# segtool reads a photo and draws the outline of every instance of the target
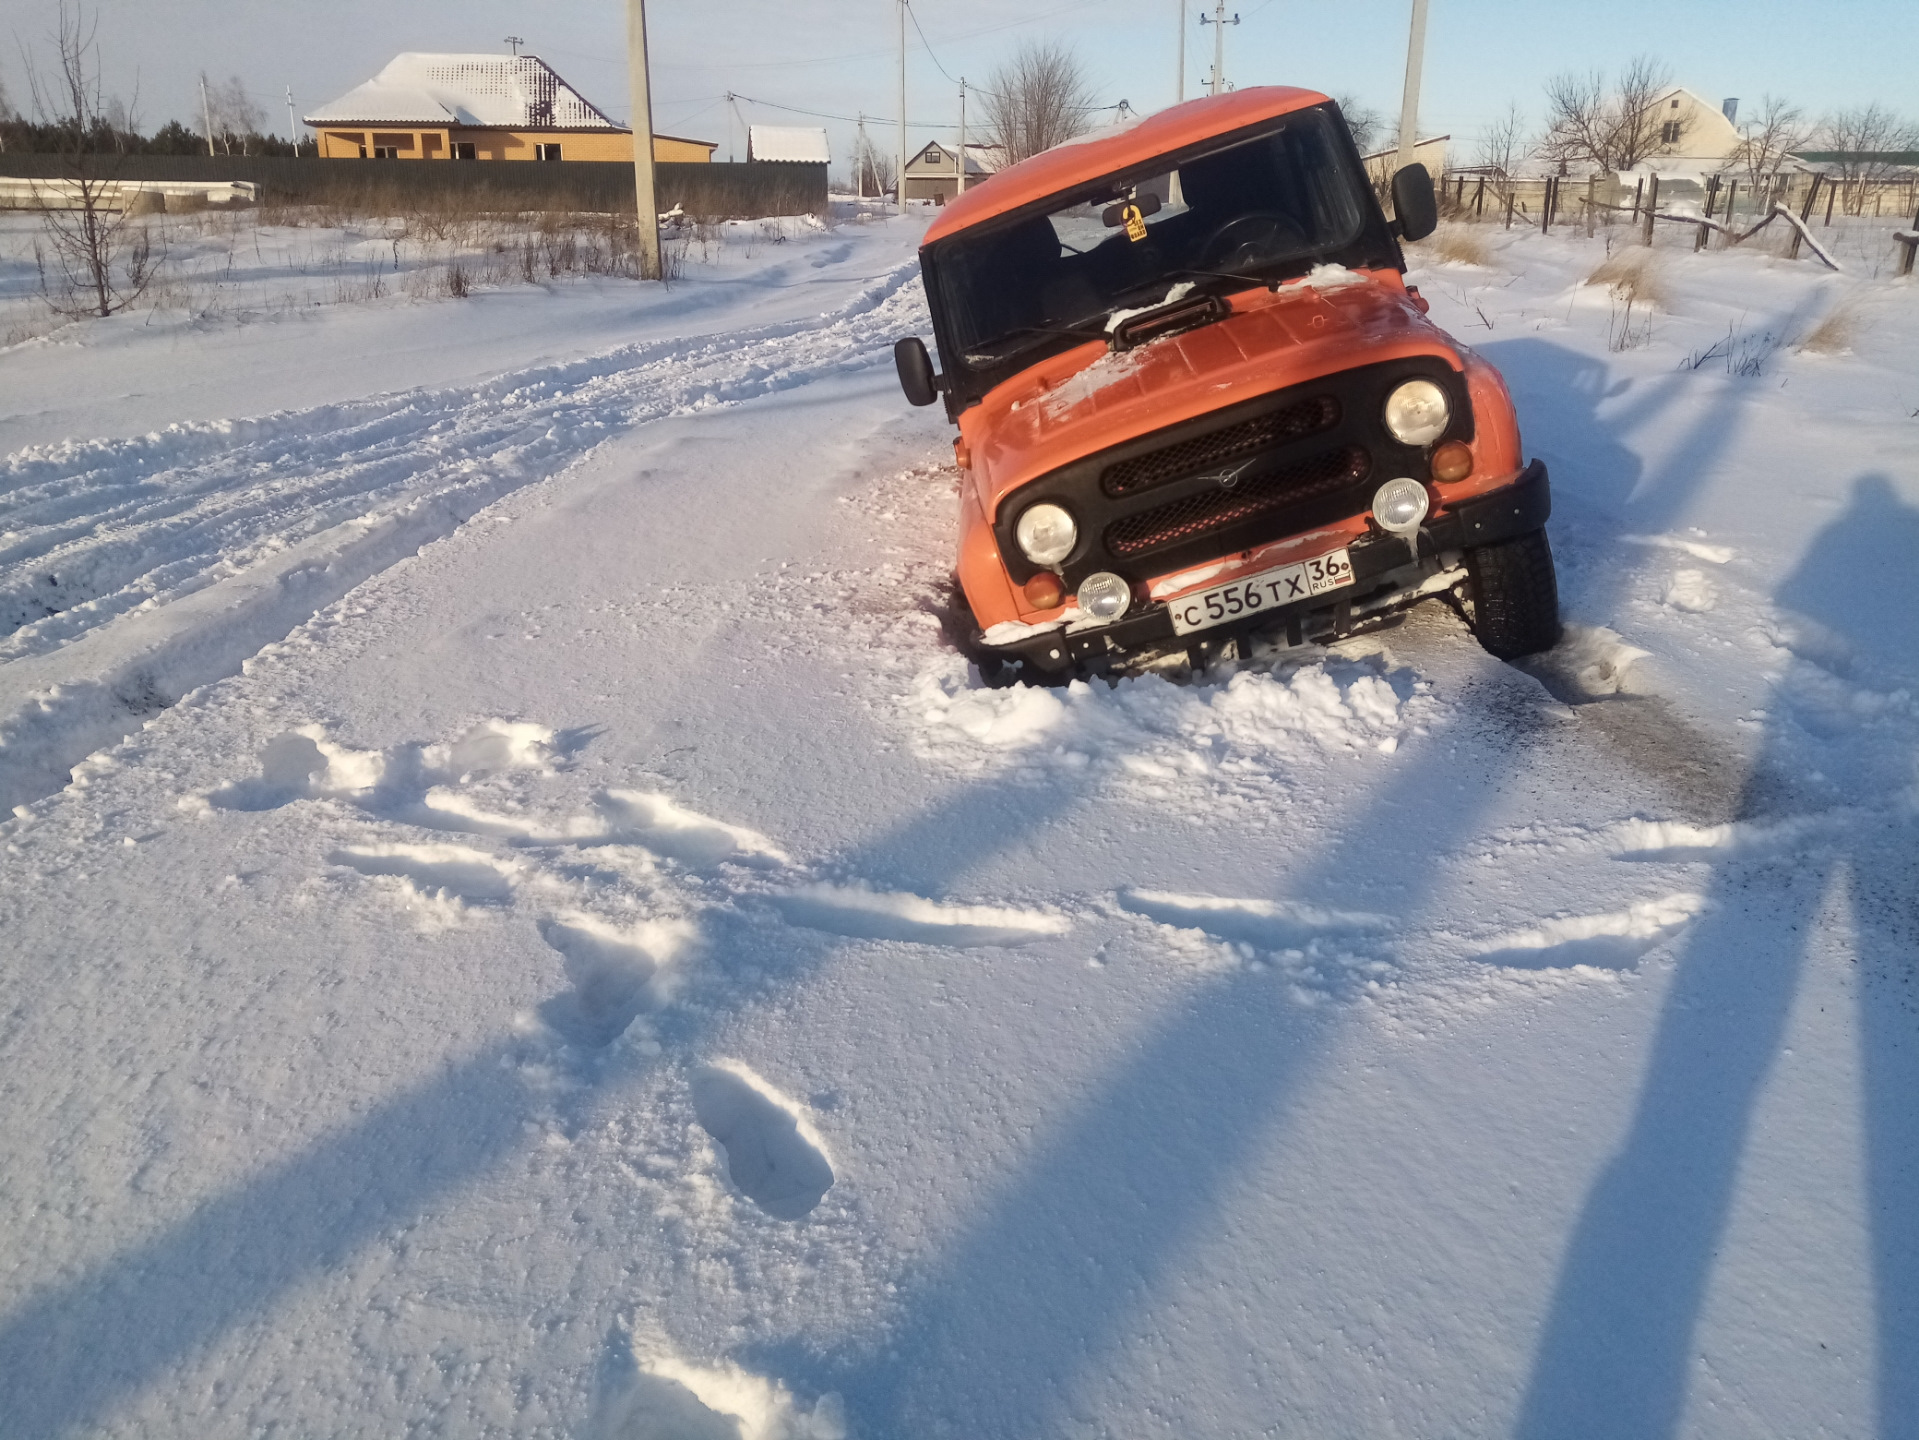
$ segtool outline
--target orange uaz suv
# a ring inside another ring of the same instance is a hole
[[[1122,670],[1182,654],[1200,667],[1259,633],[1295,644],[1341,633],[1368,616],[1431,593],[1454,592],[1487,650],[1508,659],[1549,648],[1560,634],[1545,466],[1525,463],[1510,396],[1496,369],[1429,321],[1424,300],[1404,283],[1400,239],[1422,239],[1436,224],[1432,179],[1416,164],[1394,175],[1389,222],[1336,105],[1316,92],[1267,86],[1181,104],[1121,130],[1053,148],[957,196],[930,227],[919,254],[942,373],[919,338],[901,339],[894,353],[905,395],[920,406],[945,399],[961,474],[957,579],[965,601],[960,640],[987,680],[1050,680]]]

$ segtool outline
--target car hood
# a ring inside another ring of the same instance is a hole
[[[1260,288],[1231,297],[1232,314],[1220,321],[1127,351],[1110,351],[1096,341],[1047,359],[998,386],[959,419],[985,515],[991,520],[1005,495],[1036,478],[1090,454],[1189,419],[1330,373],[1409,356],[1432,354],[1461,369],[1457,347],[1420,311],[1394,271],[1381,276],[1324,270],[1272,293]]]

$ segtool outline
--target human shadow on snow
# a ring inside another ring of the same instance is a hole
[[[1591,1437],[1650,1440],[1677,1433],[1696,1366],[1693,1337],[1722,1242],[1759,1095],[1779,1052],[1809,945],[1834,938],[1822,920],[1835,909],[1852,920],[1862,1057],[1866,1191],[1876,1335],[1878,1435],[1919,1436],[1919,1009],[1919,829],[1907,807],[1873,808],[1913,783],[1905,744],[1871,737],[1869,719],[1846,778],[1860,815],[1811,846],[1719,863],[1710,888],[1714,908],[1692,929],[1670,986],[1630,1130],[1585,1201],[1560,1271],[1516,1430],[1522,1440]],[[1919,644],[1908,618],[1919,613],[1919,511],[1901,503],[1882,476],[1858,480],[1850,509],[1820,534],[1774,598],[1905,677],[1919,674]],[[1781,693],[1741,811],[1755,815],[1818,806],[1818,796],[1790,794],[1785,778],[1848,763],[1795,723],[1793,695]],[[1781,1269],[1813,1270],[1823,1258],[1816,1235],[1803,1256],[1782,1257]]]

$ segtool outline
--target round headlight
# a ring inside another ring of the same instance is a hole
[[[1408,537],[1415,532],[1428,513],[1429,499],[1425,487],[1416,480],[1402,477],[1387,481],[1376,492],[1372,507],[1373,517],[1383,529],[1395,534]]]
[[[1434,382],[1424,379],[1414,379],[1403,383],[1392,392],[1385,405],[1384,418],[1387,428],[1401,443],[1411,446],[1426,446],[1437,440],[1445,433],[1450,421],[1450,406],[1444,390]]]
[[[1126,613],[1131,601],[1130,585],[1119,575],[1109,572],[1098,572],[1084,579],[1077,592],[1077,604],[1082,613],[1098,620],[1107,621],[1118,619]]]
[[[1076,524],[1068,511],[1058,505],[1042,502],[1027,509],[1018,520],[1015,534],[1018,545],[1029,560],[1038,565],[1054,565],[1065,559],[1074,547],[1077,537]]]

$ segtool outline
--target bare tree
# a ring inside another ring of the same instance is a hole
[[[884,197],[894,185],[896,180],[896,158],[885,152],[862,132],[856,147],[855,161],[857,193],[863,196]]]
[[[1531,152],[1524,116],[1516,102],[1509,102],[1506,112],[1490,124],[1482,133],[1476,147],[1475,160],[1478,165],[1488,170],[1497,172],[1502,179],[1510,177]]]
[[[1372,153],[1385,123],[1380,111],[1366,104],[1352,93],[1332,97],[1345,120],[1357,147],[1363,155]]]
[[[1743,171],[1754,194],[1770,189],[1789,156],[1804,146],[1809,132],[1802,110],[1785,98],[1768,94],[1763,96],[1752,118],[1739,127],[1741,138],[1733,157]]]
[[[994,70],[981,90],[986,127],[1005,150],[1007,163],[1012,165],[1083,133],[1087,116],[1094,110],[1091,85],[1077,57],[1061,45],[1051,41],[1024,43],[1009,61]]]
[[[1566,72],[1547,81],[1547,129],[1538,153],[1564,165],[1587,164],[1607,172],[1628,171],[1684,136],[1687,124],[1684,110],[1668,113],[1654,107],[1670,90],[1670,68],[1643,54],[1631,61],[1615,85],[1609,86],[1602,71],[1583,76]]]
[[[132,221],[114,176],[118,157],[103,150],[108,122],[99,81],[96,44],[97,22],[78,9],[70,12],[62,0],[53,41],[56,57],[55,72],[46,78],[30,67],[28,75],[36,111],[55,136],[62,175],[35,192],[47,250],[35,245],[43,297],[58,314],[107,316],[137,301],[153,280],[156,262],[146,226]]]
[[[1919,147],[1919,128],[1878,103],[1874,102],[1829,114],[1820,124],[1817,134],[1820,148],[1838,153],[1832,165],[1844,187],[1846,213],[1861,214],[1868,190],[1885,182],[1901,167],[1898,154]]]
[[[247,154],[250,139],[259,133],[263,118],[261,108],[254,102],[240,76],[233,75],[224,83],[212,81],[203,70],[199,81],[205,88],[208,116],[214,142],[227,154],[233,154],[237,145],[241,154]]]

